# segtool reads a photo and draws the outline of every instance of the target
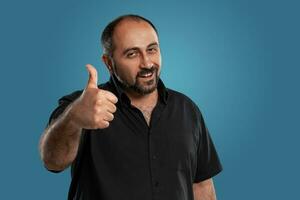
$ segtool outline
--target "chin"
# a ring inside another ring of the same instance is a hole
[[[152,79],[153,80],[151,80],[146,83],[146,87],[145,85],[141,85],[138,87],[137,87],[140,94],[149,94],[155,91],[157,87],[157,83],[156,81]]]

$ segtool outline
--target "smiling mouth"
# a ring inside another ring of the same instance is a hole
[[[144,78],[148,78],[153,76],[151,75],[155,74],[153,72],[149,72],[142,75],[140,75],[137,77]]]

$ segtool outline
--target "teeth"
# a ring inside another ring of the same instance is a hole
[[[148,73],[142,76],[143,77],[149,77],[153,74],[152,73]]]

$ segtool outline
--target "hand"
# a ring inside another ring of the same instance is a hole
[[[73,120],[76,124],[82,128],[89,129],[96,129],[101,128],[99,129],[107,128],[114,117],[113,113],[117,110],[115,103],[116,104],[118,100],[116,96],[112,93],[105,90],[99,89],[97,83],[98,79],[97,75],[97,71],[92,65],[88,64],[86,65],[89,75],[89,79],[86,87],[82,94],[72,105],[71,111]]]

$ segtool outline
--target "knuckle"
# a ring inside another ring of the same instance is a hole
[[[107,91],[101,89],[101,90],[98,91],[98,97],[102,97],[106,95],[107,93]]]
[[[102,105],[103,103],[103,99],[102,98],[98,98],[96,102],[96,105]]]

